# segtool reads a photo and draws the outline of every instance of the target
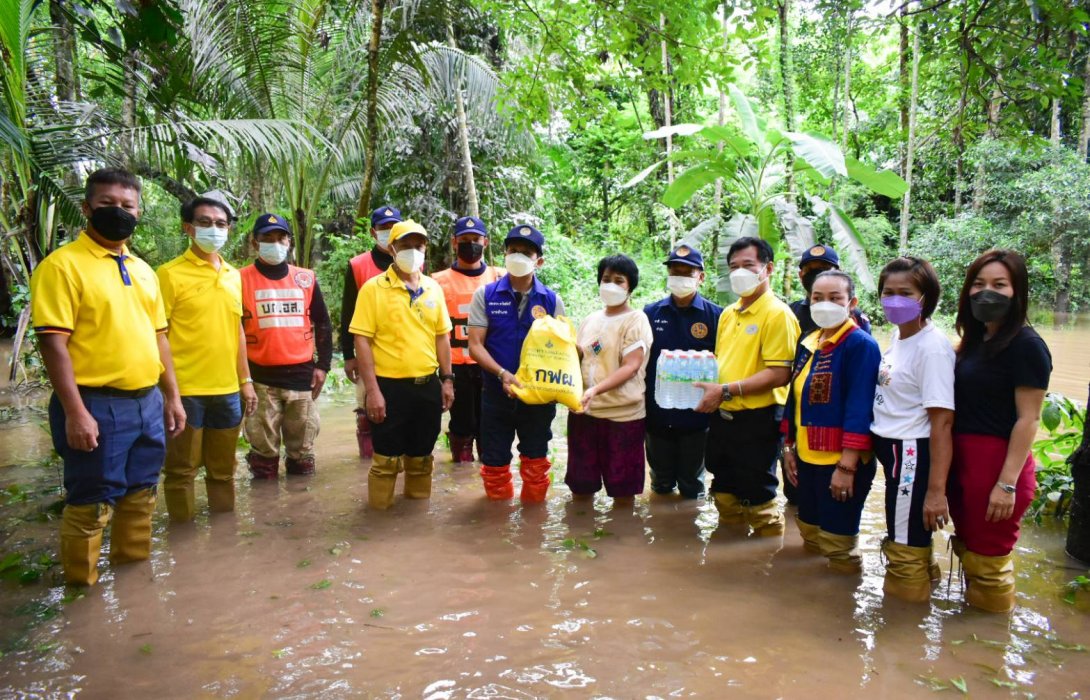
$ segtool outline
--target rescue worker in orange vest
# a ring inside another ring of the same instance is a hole
[[[393,261],[389,245],[390,234],[394,224],[403,221],[400,211],[393,206],[385,205],[374,210],[371,215],[371,234],[375,241],[374,248],[352,258],[347,266],[344,283],[339,328],[339,338],[344,364],[344,371],[348,379],[355,384],[358,451],[361,459],[373,457],[372,428],[367,416],[365,384],[361,379],[352,336],[349,328],[360,290],[368,280],[385,272]]]
[[[498,280],[506,271],[488,265],[481,259],[488,244],[487,230],[481,219],[467,216],[456,220],[451,241],[456,253],[455,261],[450,268],[435,273],[431,276],[442,288],[453,327],[451,341],[455,399],[450,411],[448,433],[453,463],[470,463],[474,461],[473,444],[479,438],[482,379],[480,367],[470,356],[468,341],[468,315],[473,296],[477,289]]]
[[[252,448],[246,458],[254,479],[277,479],[281,441],[287,454],[285,468],[288,475],[309,475],[315,472],[313,445],[320,428],[316,400],[322,389],[332,358],[332,329],[329,314],[313,271],[293,266],[286,262],[293,242],[290,224],[281,216],[267,213],[259,216],[254,225],[251,243],[257,255],[255,263],[241,270],[243,293],[243,327],[250,370],[258,400],[256,412],[246,418],[245,432]]]

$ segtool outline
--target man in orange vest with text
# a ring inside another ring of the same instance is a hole
[[[354,383],[356,395],[357,438],[360,459],[373,457],[372,428],[366,414],[366,392],[364,384],[360,377],[358,363],[355,354],[353,338],[349,328],[360,290],[367,281],[385,272],[393,261],[389,246],[390,235],[393,225],[402,221],[401,212],[396,208],[385,204],[371,213],[371,234],[375,241],[374,248],[352,258],[347,267],[344,282],[339,329],[340,346],[344,360],[344,371],[349,380]]]
[[[483,222],[478,218],[466,216],[455,221],[452,243],[456,252],[455,261],[449,269],[434,273],[432,277],[442,288],[453,327],[451,341],[455,399],[450,411],[448,433],[453,463],[470,463],[474,461],[473,444],[479,437],[482,380],[480,366],[470,357],[468,341],[468,319],[470,306],[476,290],[499,279],[505,270],[487,265],[481,258],[488,244],[487,231]]]
[[[256,262],[240,270],[243,290],[243,327],[250,370],[258,400],[256,412],[246,418],[245,431],[252,448],[246,459],[254,479],[277,479],[281,440],[287,454],[285,468],[289,475],[309,475],[315,472],[313,445],[320,428],[316,400],[322,389],[332,358],[332,330],[329,314],[313,271],[291,265],[287,261],[292,242],[291,225],[281,216],[266,213],[259,216],[254,225],[251,243],[257,254]]]

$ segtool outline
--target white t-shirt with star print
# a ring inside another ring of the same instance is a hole
[[[949,340],[930,322],[919,332],[904,340],[900,339],[895,327],[890,347],[883,354],[878,376],[873,409],[874,417],[871,428],[873,434],[890,439],[921,439],[930,437],[930,422],[927,412],[928,408],[954,409],[954,377],[955,353]]]

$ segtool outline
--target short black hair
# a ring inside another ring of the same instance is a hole
[[[734,255],[740,251],[750,247],[755,247],[757,251],[758,260],[762,263],[766,264],[772,262],[774,258],[774,252],[770,244],[766,241],[758,237],[753,237],[747,236],[739,238],[731,244],[726,257],[728,264]]]
[[[180,208],[180,215],[183,222],[188,223],[192,223],[194,218],[196,209],[203,206],[211,206],[219,208],[226,216],[229,222],[233,219],[232,214],[226,204],[221,201],[211,198],[202,196],[193,199],[182,204]]]
[[[637,264],[629,257],[621,254],[604,257],[599,261],[598,266],[597,280],[600,285],[604,274],[608,270],[624,275],[628,282],[630,293],[637,288],[639,279],[639,270]]]
[[[139,194],[143,189],[140,181],[135,175],[128,171],[120,168],[104,168],[91,172],[86,181],[84,194],[87,201],[93,197],[96,185],[106,185],[115,184],[134,190]]]
[[[937,307],[941,294],[941,284],[935,271],[928,261],[914,256],[902,256],[891,261],[882,269],[878,282],[877,292],[880,298],[890,274],[906,272],[910,274],[914,284],[923,296],[921,318],[929,319]]]
[[[853,298],[856,296],[855,291],[855,284],[853,278],[847,273],[838,269],[832,269],[820,272],[815,278],[814,283],[823,278],[838,278],[846,281],[848,286],[849,297]]]

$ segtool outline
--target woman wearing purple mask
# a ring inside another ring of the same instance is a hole
[[[882,270],[877,287],[887,321],[896,326],[889,348],[883,352],[874,399],[872,431],[876,456],[883,466],[886,486],[886,517],[888,534],[882,545],[887,561],[884,592],[911,602],[929,602],[932,582],[938,579],[938,566],[932,562],[931,535],[950,519],[945,489],[952,456],[955,353],[948,339],[929,320],[940,298],[940,283],[932,266],[925,260],[906,256],[894,259]]]

